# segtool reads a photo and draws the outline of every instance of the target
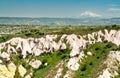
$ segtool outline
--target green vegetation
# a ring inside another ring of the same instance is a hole
[[[11,57],[11,62],[12,60],[17,67],[20,65],[21,65],[27,69],[27,73],[31,71],[31,69],[34,70],[33,75],[34,78],[44,78],[48,73],[52,67],[53,67],[58,63],[63,60],[65,60],[69,58],[70,49],[66,48],[68,49],[62,50],[61,51],[59,50],[52,53],[47,53],[40,56],[36,57],[32,55],[28,55],[25,60],[24,58],[23,60],[23,55],[20,53],[16,54],[18,55],[14,54],[11,54],[10,59]],[[37,59],[41,61],[42,63],[42,65],[37,69],[32,68],[26,61],[26,60],[30,59],[29,60],[33,59]],[[18,70],[14,73],[16,73],[15,78],[18,77],[16,78],[21,78],[19,74]],[[3,61],[3,64],[7,65],[7,61]],[[47,67],[46,65],[45,67],[45,63],[48,63]]]
[[[119,30],[120,28],[120,26],[116,25],[108,26],[35,26],[25,25],[21,26],[15,25],[11,26],[7,25],[4,26],[0,25],[0,31],[1,29],[0,33],[1,37],[0,35],[0,42],[4,42],[14,37],[21,37],[25,38],[32,37],[42,37],[49,34],[56,34],[62,36],[60,35],[67,34],[72,34],[83,35],[101,30],[103,31],[104,29],[111,30],[109,29],[114,29]]]
[[[38,68],[40,69],[35,69],[34,76],[33,74],[34,78],[43,78],[47,75],[51,68],[55,66],[58,62],[69,58],[69,54],[70,50],[68,48],[65,50],[61,51],[57,51],[53,53],[44,54],[43,56],[39,57],[36,58],[40,60],[41,60],[43,64]],[[46,66],[44,65],[47,61],[48,65]]]
[[[8,34],[6,34],[1,36],[0,37],[0,42],[4,42],[12,38],[12,35]]]
[[[112,78],[120,78],[120,65],[118,68],[118,75]]]
[[[2,52],[0,53],[5,52],[8,51],[6,50],[8,49],[4,48],[0,50]]]
[[[14,78],[22,78],[20,75],[19,71],[18,73],[18,68],[17,68],[15,73]]]
[[[77,76],[74,78],[79,78],[77,77],[82,78],[97,78],[98,74],[98,71],[99,73],[102,69],[106,68],[106,65],[103,64],[103,62],[106,58],[110,50],[111,52],[113,49],[117,49],[118,47],[114,44],[110,42],[105,42],[107,43],[101,42],[103,43],[99,43],[91,44],[88,48],[84,49],[85,54],[87,54],[88,51],[92,52],[92,56],[88,56],[87,58],[83,59],[79,69],[78,72],[77,70],[75,75]]]
[[[44,35],[44,33],[37,29],[32,29],[28,30],[20,31],[22,32],[17,34],[22,34],[27,37],[41,37],[39,36]]]

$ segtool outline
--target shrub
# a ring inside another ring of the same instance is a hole
[[[80,70],[82,71],[86,71],[87,67],[87,65],[85,63],[81,68]]]
[[[88,50],[86,49],[82,50],[84,51],[85,55],[87,55]]]
[[[45,64],[47,62],[47,58],[45,59],[43,59],[42,64]]]
[[[95,51],[98,51],[99,49],[99,47],[97,47],[96,46]]]
[[[23,58],[23,56],[20,52],[16,57],[18,60]]]
[[[111,48],[112,46],[113,45],[109,43],[105,46],[108,48]]]
[[[82,74],[79,75],[84,76],[83,72]]]
[[[28,71],[31,67],[29,64],[26,64],[25,67]]]
[[[105,40],[102,42],[106,43],[109,41]]]
[[[63,54],[61,51],[59,52],[57,52],[57,56],[59,56]]]
[[[26,62],[24,61],[20,61],[22,62],[22,66],[25,67],[26,66]]]
[[[4,42],[12,38],[12,35],[6,34],[7,35],[2,35],[0,38],[0,42]]]
[[[89,65],[93,65],[93,62],[90,62]]]
[[[118,26],[115,24],[111,26],[113,27],[111,28],[116,28]]]
[[[65,58],[70,57],[66,54],[63,54],[61,57],[61,59],[67,59]]]
[[[7,50],[8,49],[5,48],[1,49],[1,52],[6,52]]]
[[[93,30],[93,28],[90,28],[90,30]]]
[[[32,34],[29,32],[27,32],[26,31],[25,36],[30,37]]]
[[[101,57],[98,56],[95,58],[99,59]]]
[[[41,64],[39,68],[40,69],[42,69],[46,67],[45,65]]]

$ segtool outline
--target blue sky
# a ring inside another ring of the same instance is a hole
[[[81,13],[85,13],[83,12],[88,11],[101,15],[103,17],[120,17],[120,0],[0,0],[0,16],[3,17],[79,17]]]

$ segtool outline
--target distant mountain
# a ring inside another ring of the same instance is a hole
[[[117,18],[111,18],[114,19],[120,19],[120,17],[115,17]]]
[[[104,19],[99,17],[101,16],[94,13],[88,12],[84,12],[86,13],[82,13],[81,16],[82,17],[76,18],[36,18],[22,17],[0,17],[0,24],[13,25],[43,25],[54,26],[69,25],[74,25],[72,26],[81,25],[110,25],[115,24],[120,25],[120,19],[118,18],[114,18],[110,19],[112,18],[106,18],[108,19],[104,18]]]
[[[97,14],[90,11],[86,11],[82,13],[81,12],[80,17],[101,17],[102,15]]]

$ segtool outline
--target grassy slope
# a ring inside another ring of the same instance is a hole
[[[76,77],[74,78],[96,78],[98,76],[98,72],[99,72],[107,66],[102,64],[104,63],[103,62],[106,58],[109,52],[109,51],[117,49],[117,46],[116,45],[109,42],[104,43],[102,42],[103,43],[98,43],[90,45],[87,49],[84,49],[85,52],[89,52],[88,51],[92,52],[93,55],[91,56],[87,56],[89,57],[85,58],[81,64],[80,68],[79,69],[76,73]]]
[[[63,51],[57,51],[51,54],[46,54],[42,57],[38,57],[36,58],[40,60],[44,63],[47,62],[48,64],[48,66],[43,66],[45,65],[40,66],[40,68],[36,70],[35,70],[34,74],[34,78],[43,78],[47,75],[51,68],[55,66],[58,62],[63,60],[68,59],[70,50],[68,49],[67,49]],[[55,72],[56,72],[56,71],[55,70]]]

